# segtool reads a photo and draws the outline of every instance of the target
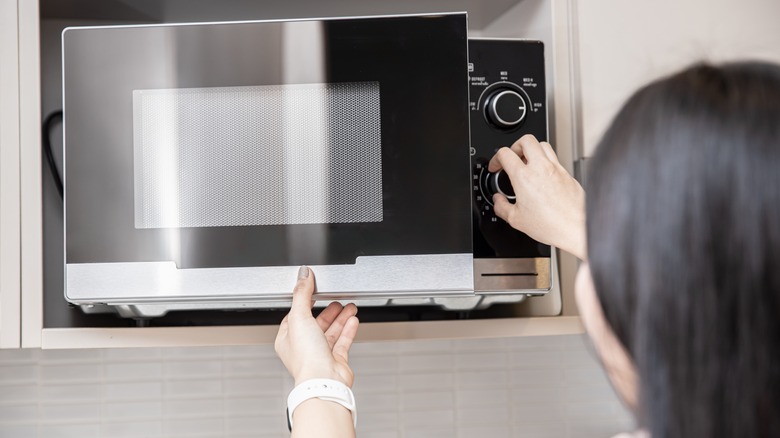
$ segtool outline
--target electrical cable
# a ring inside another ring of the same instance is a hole
[[[63,198],[64,194],[63,181],[59,170],[55,162],[52,150],[50,137],[52,128],[57,122],[62,122],[63,116],[63,110],[58,110],[49,114],[44,120],[42,128],[42,146],[51,172],[60,198]]]

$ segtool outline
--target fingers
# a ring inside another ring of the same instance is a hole
[[[510,148],[504,147],[499,149],[495,155],[491,159],[488,165],[488,172],[495,172],[503,168],[508,174],[512,174],[516,173],[518,169],[524,166],[522,161],[518,154],[513,151]]]
[[[513,214],[517,214],[513,204],[509,202],[505,196],[501,194],[495,194],[493,197],[494,209],[495,215],[512,225]]]
[[[313,272],[307,266],[302,266],[299,270],[297,282],[293,290],[293,299],[291,307],[290,314],[308,315],[311,316],[311,309],[313,305],[312,297],[315,289],[315,280]]]
[[[343,307],[340,303],[336,302],[331,302],[317,317],[316,319],[319,326],[324,333],[331,325],[339,314],[342,312]]]
[[[355,316],[351,316],[346,322],[340,335],[333,346],[333,356],[346,363],[348,362],[349,350],[356,336],[359,324],[359,319]]]
[[[534,136],[530,134],[526,134],[516,141],[512,146],[513,150],[517,148],[521,150],[523,156],[530,162],[535,160],[547,158],[542,146]]]
[[[554,163],[559,163],[557,155],[554,150],[551,144],[547,142],[541,142],[539,143],[545,155],[548,160]]]
[[[357,307],[353,304],[349,304],[343,308],[339,314],[325,332],[325,337],[331,349],[332,349],[340,336],[348,320],[357,313]]]
[[[540,143],[532,134],[526,134],[519,139],[508,149],[520,159],[518,160],[511,159],[511,161],[516,161],[523,162],[523,158],[527,162],[542,159],[546,159],[557,163],[557,158],[547,142]],[[489,172],[495,172],[502,168],[508,171],[512,170],[504,166],[511,157],[499,157],[500,149],[491,160],[488,166]],[[549,147],[549,151],[545,150],[544,143]]]
[[[284,346],[283,346],[285,338],[286,338],[289,330],[288,319],[286,315],[280,324],[278,332],[274,342],[274,348],[277,355],[280,355],[280,352],[283,350]]]

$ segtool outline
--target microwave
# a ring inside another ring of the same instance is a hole
[[[362,304],[427,303],[457,307],[489,294],[520,297],[545,293],[551,286],[551,249],[514,230],[491,214],[490,191],[508,191],[506,176],[489,174],[484,164],[495,151],[526,131],[546,139],[547,127],[542,45],[537,42],[468,40],[466,13],[369,17],[66,28],[62,35],[63,51],[65,298],[85,309],[110,308],[127,317],[154,317],[170,310],[201,309],[275,308],[288,306],[299,265],[310,265],[317,276],[318,300],[351,300]],[[531,73],[523,60],[487,61],[494,45],[518,45],[538,59]]]

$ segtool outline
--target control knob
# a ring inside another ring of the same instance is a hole
[[[486,186],[490,198],[497,193],[504,195],[508,200],[513,201],[515,200],[515,194],[508,176],[504,170],[499,170],[498,172],[492,173],[487,173]]]
[[[485,102],[485,116],[488,122],[499,129],[508,130],[519,127],[526,117],[527,109],[527,104],[524,98],[515,90],[506,88],[500,88],[489,95]]]

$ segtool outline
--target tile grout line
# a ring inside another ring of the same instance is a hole
[[[404,392],[402,388],[401,382],[399,381],[395,388],[396,402],[396,434],[401,438],[405,438],[405,428],[401,427],[400,414],[403,410],[403,400]],[[397,360],[395,364],[394,369],[395,374],[399,377],[403,375],[404,371],[402,369],[400,357],[400,351],[397,355]]]
[[[41,434],[40,418],[42,409],[41,406],[41,387],[42,379],[40,361],[43,354],[43,350],[40,350],[35,353],[39,357],[34,366],[35,367],[36,381],[36,398],[37,410],[36,417],[39,421],[37,422],[35,427],[36,431],[36,436],[40,438]]]
[[[224,348],[220,347],[221,349],[220,376],[222,383],[220,387],[222,399],[221,407],[222,411],[222,423],[223,437],[226,437],[228,433],[228,425],[227,418],[228,414],[227,405],[227,397],[225,385],[226,377],[227,358],[227,354]]]
[[[160,380],[161,387],[159,419],[160,425],[160,436],[165,436],[165,413],[167,406],[169,385],[166,385],[167,373],[167,366],[169,357],[164,350],[160,350],[161,375]]]
[[[105,356],[105,350],[101,349],[99,354],[100,374],[100,403],[98,412],[99,416],[98,421],[98,436],[102,438],[103,434],[105,421],[105,398],[106,394],[105,391],[107,374],[106,371],[106,367],[104,358]]]

